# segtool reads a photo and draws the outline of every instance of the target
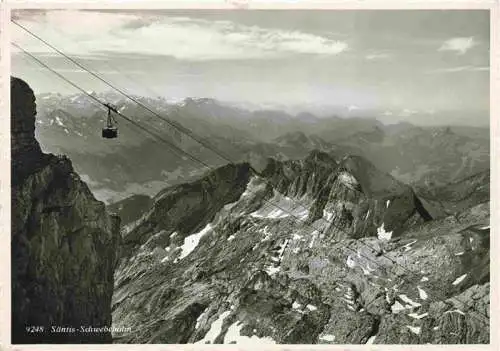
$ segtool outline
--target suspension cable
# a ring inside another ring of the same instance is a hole
[[[122,90],[109,83],[105,80],[56,48],[51,45],[41,38],[13,20],[11,21],[45,44],[65,57],[78,66],[109,86],[158,117],[179,131],[191,137],[191,138],[215,153],[219,156],[232,164],[235,163],[216,150],[214,151],[211,146],[207,146],[204,142],[198,140],[190,130],[171,121],[164,118],[143,104],[122,91]],[[210,170],[211,166],[175,145],[159,135],[150,131],[131,119],[119,112],[120,116],[137,127],[163,142],[175,151],[205,166]],[[15,43],[11,43],[15,46],[31,57],[43,66],[48,69],[67,82],[91,98],[95,100],[105,107],[105,104],[95,97],[73,83],[28,52]],[[277,205],[266,199],[263,200],[267,203],[277,208],[302,222],[299,217],[281,206]],[[369,257],[354,250],[348,246],[343,245],[344,248],[358,255],[362,256],[376,265],[381,267],[383,266]],[[382,255],[394,264],[400,267],[409,273],[415,273],[410,270],[391,258],[384,255]],[[324,220],[340,232],[347,235],[348,233],[335,225],[333,221]],[[317,228],[311,224],[304,224],[322,233],[323,229]],[[375,248],[365,243],[361,244],[377,252]],[[477,312],[488,319],[489,317]]]

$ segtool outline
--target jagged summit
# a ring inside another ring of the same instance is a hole
[[[43,157],[41,149],[39,144],[35,137],[35,127],[36,105],[34,94],[32,90],[28,84],[22,80],[16,77],[11,77],[11,144],[12,166],[20,173],[27,173],[36,168]],[[14,177],[12,181],[18,181]]]
[[[317,149],[313,149],[305,159],[305,163],[317,164],[321,163],[325,165],[336,166],[337,162],[332,156],[325,152],[321,151]]]

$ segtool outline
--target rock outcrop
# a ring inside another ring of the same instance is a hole
[[[308,199],[311,203],[308,218],[308,223],[313,223],[319,220],[326,222],[326,227],[322,230],[326,236],[340,238],[356,238],[381,235],[392,236],[397,236],[406,228],[416,223],[420,223],[433,219],[410,187],[396,180],[392,176],[377,169],[367,160],[359,156],[347,156],[337,163],[332,157],[325,153],[313,150],[304,160],[284,161],[270,160],[263,174],[276,189],[280,193],[293,198]]]
[[[114,282],[113,274],[116,267],[120,241],[119,218],[108,214],[103,203],[96,200],[87,186],[74,171],[70,160],[65,157],[42,153],[34,134],[36,109],[35,98],[28,84],[17,78],[11,78],[12,208],[11,248],[12,252],[12,343],[111,343],[111,300]]]

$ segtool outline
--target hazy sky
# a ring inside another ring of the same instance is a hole
[[[489,11],[401,11],[256,11],[199,11],[167,10],[150,12],[94,12],[84,11],[16,12],[13,17],[23,25],[62,51],[74,57],[118,86],[132,93],[161,95],[169,99],[180,99],[188,96],[217,98],[221,100],[261,105],[296,106],[314,111],[321,107],[340,106],[350,113],[372,108],[388,115],[409,116],[416,114],[434,115],[446,110],[448,118],[454,114],[472,116],[488,124],[489,92]],[[14,41],[87,90],[107,90],[105,86],[12,24],[12,36]],[[14,52],[12,60],[13,74],[26,79],[37,92],[73,93],[74,89],[21,53]]]

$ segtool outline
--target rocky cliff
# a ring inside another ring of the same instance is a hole
[[[34,134],[36,107],[34,95],[28,84],[17,78],[11,78],[12,219],[11,243],[12,261],[12,343],[102,343],[111,342],[111,302],[114,280],[113,275],[116,264],[120,241],[119,218],[107,214],[104,204],[96,200],[87,186],[74,171],[69,158],[42,153]]]
[[[152,209],[124,233],[131,244],[116,273],[116,287],[113,302],[113,319],[117,327],[131,326],[133,331],[115,335],[115,342],[131,343],[344,344],[382,343],[386,344],[465,343],[489,343],[489,202],[481,198],[453,216],[433,219],[410,187],[379,171],[367,160],[357,157],[347,157],[336,160],[321,152],[313,152],[303,160],[289,161],[270,160],[262,174],[255,174],[245,163],[219,168],[198,181],[167,189],[156,197]],[[209,206],[200,205],[210,198]]]

